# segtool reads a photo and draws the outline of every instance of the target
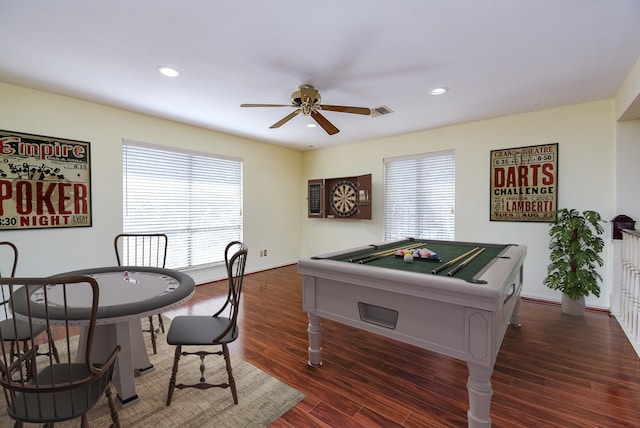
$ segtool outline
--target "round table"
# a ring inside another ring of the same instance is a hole
[[[153,369],[147,353],[140,319],[162,312],[179,305],[191,298],[195,291],[195,283],[189,275],[175,270],[150,267],[116,266],[94,268],[62,273],[54,276],[68,276],[87,275],[95,278],[99,285],[100,294],[92,352],[93,360],[98,363],[104,362],[117,343],[122,347],[118,357],[118,368],[114,380],[119,399],[123,406],[133,404],[139,400],[135,387],[135,373],[142,374]],[[74,325],[85,326],[89,323],[91,298],[89,290],[87,286],[68,298],[71,307],[68,311],[68,318]],[[32,315],[37,318],[44,318],[44,302],[38,290],[31,293]],[[64,313],[55,296],[50,294],[48,308],[50,320],[64,319]],[[86,342],[85,329],[81,328],[79,350]]]

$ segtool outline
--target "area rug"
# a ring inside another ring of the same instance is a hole
[[[267,427],[303,399],[305,395],[238,357],[231,355],[232,367],[238,393],[239,404],[235,405],[229,389],[212,388],[207,390],[190,389],[174,390],[171,406],[166,406],[167,389],[175,350],[166,343],[164,334],[160,334],[157,341],[158,353],[154,355],[151,350],[149,357],[155,369],[136,378],[136,387],[140,400],[136,403],[119,410],[119,416],[122,428],[170,427],[193,428],[207,427],[226,428],[252,428]],[[193,356],[181,357],[177,382],[194,383],[199,380],[199,358]],[[223,357],[211,356],[205,359],[207,381],[214,383],[225,382],[227,378]],[[111,422],[108,405],[104,397],[90,412],[90,426],[94,428],[109,427]],[[0,427],[9,427],[13,425],[6,413],[6,403],[3,398],[0,404]],[[56,428],[80,427],[79,419],[62,423],[56,423]],[[25,428],[40,426],[35,424],[24,424]],[[165,321],[165,329],[170,323]]]

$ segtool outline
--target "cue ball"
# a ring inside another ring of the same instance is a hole
[[[404,262],[407,263],[412,263],[413,261],[413,255],[411,254],[405,254],[404,257]]]

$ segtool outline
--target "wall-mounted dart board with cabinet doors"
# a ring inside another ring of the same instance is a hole
[[[372,183],[371,174],[358,176],[323,179],[316,179],[308,180],[308,217],[313,218],[333,218],[356,219],[371,219],[371,191]]]

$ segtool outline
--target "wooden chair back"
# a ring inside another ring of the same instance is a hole
[[[10,308],[10,291],[7,285],[2,284],[0,287],[0,329],[5,333],[1,342],[3,347],[8,343],[11,361],[18,356],[19,348],[22,346],[24,353],[28,348],[29,340],[40,335],[46,331],[47,335],[48,347],[42,347],[38,355],[51,355],[58,359],[57,351],[49,333],[44,325],[40,325],[36,326],[32,329],[27,329],[26,323],[21,320],[13,319],[13,315]],[[15,277],[18,259],[18,249],[12,242],[4,241],[0,243],[0,277]],[[18,332],[18,337],[13,333]],[[13,323],[17,324],[14,329]]]
[[[18,259],[18,249],[13,243],[6,241],[2,241],[0,244],[0,277],[14,277],[16,271]],[[10,315],[10,311],[8,305],[8,287],[0,287],[0,322],[9,319]]]
[[[34,331],[44,326],[55,336],[59,362],[53,355],[38,356],[37,349],[47,340],[42,336],[31,336],[27,350],[19,349],[16,359],[4,351],[0,357],[0,386],[4,389],[8,415],[17,422],[33,422],[50,423],[82,417],[82,427],[87,426],[86,414],[105,393],[109,401],[115,426],[119,426],[117,414],[109,386],[116,366],[116,358],[120,348],[117,344],[105,361],[94,362],[91,353],[94,336],[99,297],[99,287],[95,279],[88,276],[72,276],[68,277],[28,278],[0,278],[0,285],[7,289],[12,322],[0,329],[0,339],[5,339],[7,334],[16,337],[21,334],[19,328]],[[84,330],[80,341],[78,336],[80,330],[79,323]]]
[[[240,306],[240,301],[242,290],[247,255],[248,251],[246,246],[241,241],[232,241],[225,247],[225,263],[227,272],[229,289],[226,300],[216,313],[212,314],[214,318],[225,314],[231,321],[228,327],[220,334],[218,338],[213,340],[214,344],[224,337],[231,331],[237,329],[237,322]]]
[[[157,267],[164,268],[166,263],[168,240],[167,234],[157,233],[144,234],[126,233],[116,235],[114,243],[118,266],[136,266]]]
[[[117,235],[114,239],[114,245],[118,266],[136,266],[165,268],[167,255],[168,239],[167,234],[157,233],[142,234],[140,233],[123,233]],[[143,327],[143,332],[150,333],[151,341],[154,354],[157,354],[157,336],[160,331],[165,332],[164,323],[161,313],[157,313],[157,320],[159,328],[155,326],[153,315],[147,317],[148,321],[148,327]]]

